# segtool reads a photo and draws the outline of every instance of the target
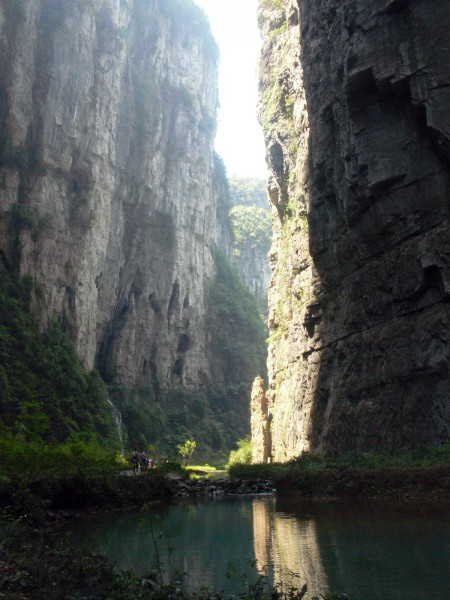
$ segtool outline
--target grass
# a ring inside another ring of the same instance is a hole
[[[112,473],[127,467],[126,461],[115,452],[105,449],[97,443],[88,443],[80,441],[68,442],[57,445],[46,444],[40,440],[28,442],[18,437],[8,436],[0,440],[0,476],[5,477],[15,476],[19,474],[24,478],[36,476],[69,476],[82,472],[87,474]]]
[[[185,467],[187,471],[191,474],[202,473],[200,474],[209,473],[214,473],[218,471],[218,469],[214,466],[212,466],[208,464],[203,464],[205,465],[188,465]]]
[[[413,450],[399,450],[383,453],[360,453],[354,452],[336,456],[322,457],[306,452],[297,458],[285,463],[274,463],[266,465],[237,465],[236,468],[230,469],[230,473],[238,473],[238,476],[242,476],[242,467],[248,472],[263,472],[272,473],[272,476],[281,477],[294,471],[310,472],[325,471],[347,468],[361,470],[395,468],[428,468],[445,465],[450,466],[450,442],[438,447],[419,447]]]
[[[307,453],[287,463],[280,463],[249,465],[240,464],[231,466],[229,470],[230,477],[248,479],[271,479],[275,484],[279,492],[297,492],[305,496],[356,496],[417,498],[422,497],[439,500],[445,499],[450,492],[450,443],[437,447],[422,447],[411,450],[400,450],[378,454],[374,453],[351,453],[334,457],[320,457]]]
[[[123,458],[96,445],[78,442],[52,446],[39,442],[24,442],[11,437],[0,441],[0,504],[3,514],[12,518],[22,518],[26,515],[29,520],[37,523],[45,521],[48,511],[59,510],[83,510],[89,508],[108,508],[143,504],[151,500],[172,495],[170,485],[163,472],[156,469],[149,470],[144,476],[136,477],[122,476],[121,471],[130,466]]]
[[[214,478],[228,477],[228,471],[225,469],[217,468],[210,465],[206,464],[204,465],[192,465],[186,466],[186,470],[188,475],[191,479],[199,479],[203,478],[207,476]]]

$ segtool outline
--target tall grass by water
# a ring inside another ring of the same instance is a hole
[[[52,446],[39,441],[27,442],[10,436],[0,441],[0,505],[3,517],[15,519],[26,515],[28,519],[35,521],[43,520],[48,511],[59,510],[76,510],[99,507],[116,507],[141,504],[170,494],[169,483],[162,473],[152,470],[143,477],[127,477],[121,473],[128,465],[124,459],[117,454],[96,444],[78,441]]]
[[[338,456],[321,457],[310,453],[304,453],[299,457],[285,463],[257,464],[234,464],[229,467],[230,476],[235,478],[252,479],[258,478],[271,479],[275,484],[279,492],[286,490],[295,490],[306,496],[334,496],[427,497],[438,500],[443,499],[450,493],[450,443],[437,447],[424,446],[409,450],[399,450],[383,453],[361,453],[353,452]]]

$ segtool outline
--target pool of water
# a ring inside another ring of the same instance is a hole
[[[179,570],[190,574],[185,580],[187,587],[194,588],[202,585],[231,592],[243,588],[239,580],[245,573],[251,580],[267,568],[271,577],[299,587],[306,582],[308,586],[307,598],[331,591],[345,592],[354,600],[450,600],[450,510],[420,506],[408,507],[337,501],[304,501],[271,497],[222,497],[214,499],[191,500],[165,505],[154,505],[146,512],[118,512],[102,515],[93,515],[75,520],[67,527],[74,544],[105,554],[121,568],[144,574],[157,565],[167,574]]]

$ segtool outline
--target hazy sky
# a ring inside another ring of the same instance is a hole
[[[265,152],[262,132],[256,118],[258,61],[261,42],[256,17],[258,0],[195,0],[198,5],[203,8],[209,19],[212,31],[220,49],[219,80],[219,89],[220,107],[218,117],[218,129],[215,146],[225,163],[229,176],[266,178]]]

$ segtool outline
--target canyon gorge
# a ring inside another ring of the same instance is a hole
[[[233,398],[240,398],[237,430],[248,431],[248,409],[242,396],[259,370],[253,363],[246,374],[230,365],[228,341],[217,337],[221,312],[217,260],[226,261],[231,252],[231,228],[228,212],[228,189],[223,165],[212,149],[216,128],[218,50],[204,15],[191,0],[76,0],[5,0],[0,3],[1,66],[0,71],[0,212],[0,251],[8,266],[34,281],[33,306],[43,329],[55,318],[72,341],[84,367],[97,369],[107,384],[127,390],[139,390],[140,404],[178,390],[184,404],[213,385],[220,390],[234,384]],[[263,328],[261,324],[259,365],[264,369]],[[237,322],[243,332],[247,324]]]
[[[213,451],[224,451],[250,430],[250,385],[255,377],[251,410],[255,461],[287,461],[306,451],[328,454],[439,444],[450,438],[450,252],[449,219],[450,195],[450,17],[447,0],[260,0],[257,18],[262,36],[259,115],[267,150],[272,241],[268,243],[267,198],[258,183],[243,200],[213,148],[216,129],[218,50],[204,14],[192,0],[0,0],[0,256],[6,267],[32,282],[31,309],[43,331],[56,320],[73,345],[85,369],[97,369],[128,424],[130,442],[142,439],[143,445],[171,435],[171,445],[193,434]],[[6,372],[0,375],[0,391],[12,399]],[[231,262],[258,302],[258,308],[235,275]],[[268,335],[257,312],[268,312]],[[267,382],[264,338],[268,336]]]

